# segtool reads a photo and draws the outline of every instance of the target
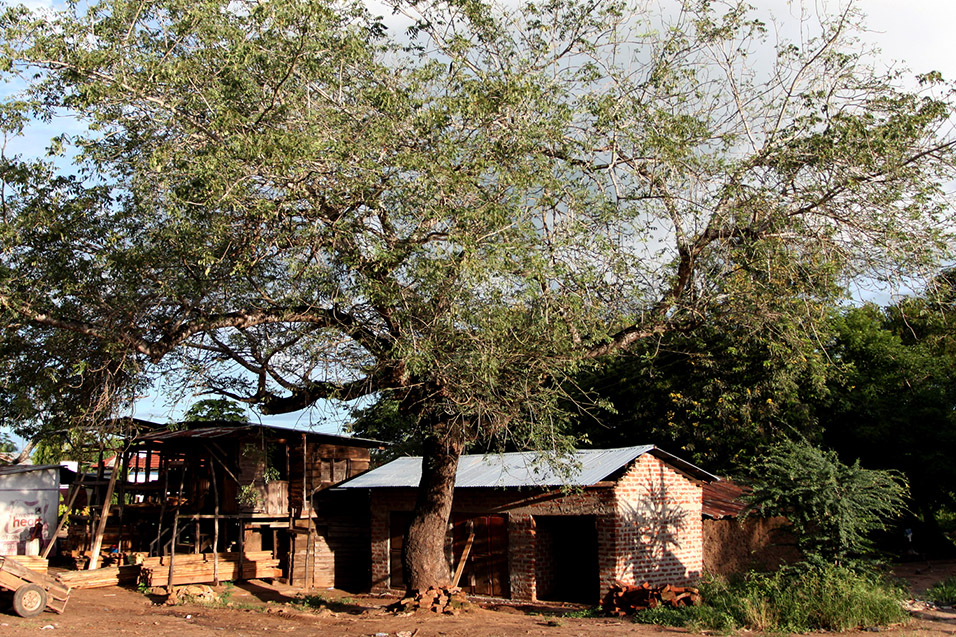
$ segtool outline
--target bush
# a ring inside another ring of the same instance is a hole
[[[908,616],[902,606],[903,593],[878,575],[857,572],[840,566],[810,566],[805,564],[787,568],[775,574],[752,574],[730,580],[715,579],[702,583],[701,590],[705,602],[700,606],[677,609],[656,609],[637,614],[637,622],[664,625],[684,625],[695,629],[726,633],[745,629],[763,632],[807,632],[819,630],[842,631],[903,622]]]
[[[951,606],[956,604],[956,576],[947,579],[932,586],[927,592],[928,598],[935,604]]]
[[[864,562],[871,557],[873,547],[871,539],[872,532],[886,529],[888,523],[904,511],[908,488],[901,474],[893,471],[869,470],[861,467],[858,461],[851,465],[842,463],[836,453],[818,448],[804,441],[784,441],[766,449],[752,470],[752,493],[748,496],[752,509],[766,516],[779,515],[787,517],[802,553],[808,561],[821,565],[827,563],[847,565]]]

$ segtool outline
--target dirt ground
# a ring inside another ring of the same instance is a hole
[[[394,598],[349,595],[336,591],[318,591],[328,602],[326,609],[307,611],[293,605],[297,591],[285,586],[254,581],[218,589],[228,593],[229,608],[187,604],[167,606],[160,597],[151,597],[134,590],[116,587],[73,591],[64,615],[47,612],[30,619],[19,618],[10,610],[0,611],[0,636],[38,635],[47,630],[78,637],[98,637],[115,634],[187,637],[206,635],[299,635],[393,637],[484,637],[522,635],[557,637],[587,636],[606,637],[622,635],[644,636],[689,634],[687,630],[639,625],[625,619],[567,617],[566,613],[583,607],[570,605],[511,606],[497,600],[477,599],[475,608],[453,617],[430,614],[397,616],[382,611]],[[878,632],[899,637],[922,635],[956,635],[956,612],[951,608],[937,609],[918,601],[927,588],[956,572],[956,562],[922,562],[902,565],[895,572],[909,583],[915,599],[910,605],[914,618],[908,625],[885,628]],[[870,634],[872,630],[846,634]]]

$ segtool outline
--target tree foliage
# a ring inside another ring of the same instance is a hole
[[[900,472],[864,469],[857,461],[850,465],[842,463],[835,452],[821,449],[802,441],[785,440],[768,448],[752,469],[751,482],[753,489],[749,496],[752,508],[766,515],[784,515],[790,521],[800,549],[808,561],[847,565],[860,558],[866,558],[872,549],[872,532],[887,528],[904,510],[909,490]]]
[[[426,457],[422,494],[410,535],[444,534],[456,461],[464,446],[479,439],[555,451],[567,445],[560,408],[567,377],[582,365],[669,333],[694,331],[719,316],[758,331],[785,314],[809,330],[820,318],[820,305],[858,277],[915,274],[941,256],[948,241],[941,185],[952,173],[952,141],[939,131],[953,109],[936,75],[926,75],[918,92],[901,89],[899,76],[876,73],[854,37],[860,19],[852,7],[804,28],[799,42],[774,41],[744,5],[686,1],[663,13],[654,3],[553,1],[506,7],[473,1],[397,3],[392,8],[412,24],[409,34],[394,35],[360,3],[313,0],[150,2],[102,0],[43,15],[14,7],[1,17],[0,67],[27,87],[2,108],[4,130],[15,135],[30,117],[50,120],[68,113],[86,129],[50,140],[49,152],[73,163],[68,176],[52,160],[2,155],[0,308],[6,370],[0,406],[7,421],[26,411],[33,421],[77,407],[120,404],[155,375],[276,413],[306,408],[320,400],[386,397],[419,435]],[[434,566],[406,574],[416,587],[441,577]],[[440,537],[424,553],[441,554]]]
[[[951,273],[945,272],[922,294],[909,297],[898,304],[884,308],[869,305],[849,310],[836,320],[837,335],[829,354],[840,362],[842,373],[831,380],[828,400],[821,405],[819,417],[828,442],[842,454],[855,454],[870,466],[896,469],[905,473],[912,487],[915,507],[929,522],[940,507],[956,506],[956,473],[950,459],[956,451],[956,389],[952,382],[956,369],[956,343],[953,339],[953,325]]]
[[[185,422],[200,422],[204,421],[227,422],[247,422],[247,415],[240,405],[228,399],[203,399],[192,404],[181,418]]]
[[[830,325],[823,321],[807,331],[799,319],[783,316],[759,331],[746,322],[716,320],[689,333],[671,333],[632,347],[629,354],[605,362],[575,377],[578,396],[569,408],[576,416],[576,427],[594,447],[655,443],[722,475],[733,475],[748,467],[767,444],[798,433],[809,438],[822,435],[816,409],[827,398],[827,382],[838,367],[826,355]]]

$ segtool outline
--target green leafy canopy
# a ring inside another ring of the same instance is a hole
[[[423,436],[558,448],[563,446],[562,381],[583,365],[668,333],[691,333],[718,317],[757,330],[789,313],[795,330],[813,330],[822,303],[838,298],[856,276],[911,274],[944,256],[949,239],[940,184],[952,175],[952,140],[939,133],[953,106],[939,78],[928,76],[918,93],[902,88],[897,77],[875,73],[854,38],[860,19],[853,8],[822,20],[801,42],[774,42],[744,4],[685,2],[669,13],[650,3],[553,1],[504,6],[475,2],[396,2],[392,8],[413,25],[409,34],[394,34],[361,3],[287,0],[256,2],[100,0],[41,14],[10,7],[0,17],[0,67],[26,89],[2,108],[4,131],[15,136],[30,118],[75,117],[86,129],[50,140],[50,152],[71,158],[72,167],[3,154],[0,235],[0,357],[6,363],[0,391],[0,418],[23,427],[120,410],[155,376],[164,376],[173,390],[212,392],[274,414],[306,408],[320,401],[386,395]]]

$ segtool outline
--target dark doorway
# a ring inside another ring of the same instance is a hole
[[[402,551],[404,536],[410,526],[412,515],[409,511],[391,511],[390,516],[390,545],[389,550],[390,580],[389,585],[393,588],[404,588],[403,568],[402,563]]]
[[[459,586],[467,593],[473,595],[485,595],[497,597],[510,597],[510,588],[508,564],[508,521],[505,515],[486,515],[470,517],[466,513],[453,516],[453,548],[452,577],[460,570]]]
[[[576,602],[592,604],[600,599],[596,516],[535,516],[536,560],[535,570],[537,598],[543,600]]]

